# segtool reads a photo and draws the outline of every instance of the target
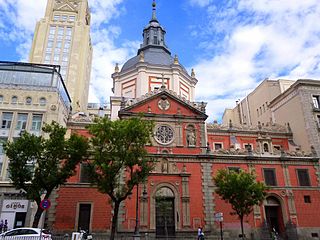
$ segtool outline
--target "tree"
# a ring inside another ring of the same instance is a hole
[[[264,183],[258,182],[256,181],[256,177],[254,174],[241,171],[238,173],[234,171],[228,171],[223,169],[218,171],[217,175],[214,178],[215,183],[217,188],[216,193],[220,195],[222,199],[231,204],[233,211],[235,211],[230,214],[237,214],[240,220],[241,226],[242,239],[244,239],[243,218],[251,213],[253,210],[254,205],[260,205],[265,198],[267,188]]]
[[[44,199],[48,199],[53,190],[66,182],[68,178],[74,175],[76,166],[86,155],[88,144],[86,139],[80,136],[72,134],[69,139],[65,139],[66,129],[62,127],[54,121],[52,124],[46,124],[43,128],[44,133],[48,134],[48,138],[33,135],[26,132],[19,138],[15,141],[9,142],[5,145],[5,152],[9,159],[9,178],[15,188],[24,191],[27,199],[34,200],[37,204],[37,209],[33,223],[33,227],[37,227],[43,210],[40,206],[41,196],[45,194]]]
[[[89,126],[89,131],[92,136],[91,141],[92,159],[89,163],[89,168],[91,172],[91,182],[96,185],[99,191],[109,196],[114,205],[114,209],[110,239],[114,240],[116,229],[120,204],[131,194],[134,187],[140,183],[144,182],[153,168],[153,163],[152,159],[148,158],[145,146],[150,143],[150,138],[153,128],[153,124],[151,121],[143,120],[140,118],[134,118],[122,120],[111,121],[106,118],[96,119],[95,124]]]

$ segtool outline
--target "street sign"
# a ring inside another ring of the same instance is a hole
[[[214,214],[215,221],[220,222],[224,221],[223,220],[223,213],[222,212],[218,212]]]
[[[45,199],[41,201],[40,204],[40,208],[44,210],[45,210],[49,209],[51,205],[51,201],[49,199]]]

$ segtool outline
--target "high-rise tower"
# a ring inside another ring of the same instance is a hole
[[[72,100],[73,112],[80,111],[86,111],[87,107],[91,67],[92,57],[92,49],[90,35],[90,13],[87,0],[48,0],[44,18],[37,22],[30,54],[30,62],[35,63],[54,64],[62,66],[60,71]]]

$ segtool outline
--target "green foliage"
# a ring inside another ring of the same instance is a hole
[[[242,239],[245,239],[243,224],[243,218],[251,213],[253,210],[254,205],[260,205],[265,198],[267,193],[267,188],[264,183],[256,182],[256,176],[252,173],[229,171],[223,169],[218,171],[217,175],[214,178],[215,183],[217,188],[216,193],[220,195],[222,199],[231,204],[233,211],[235,211],[230,214],[237,214],[240,219],[241,227]]]
[[[114,212],[112,220],[112,225],[110,239],[113,240],[115,236],[118,214],[120,203],[126,199],[132,192],[134,186],[145,181],[152,170],[154,166],[153,160],[147,157],[147,153],[145,146],[150,143],[150,139],[153,129],[153,124],[151,121],[143,120],[140,118],[134,118],[112,121],[106,118],[101,118],[96,120],[95,124],[89,126],[89,131],[92,136],[90,141],[91,147],[92,161],[89,161],[89,167],[91,174],[91,179],[93,184],[97,185],[98,190],[102,193],[108,194],[114,204]]]
[[[136,118],[129,119],[112,121],[106,118],[96,119],[95,124],[89,126],[89,130],[92,135],[91,142],[91,147],[94,161],[90,162],[92,179],[93,183],[96,184],[100,192],[108,194],[113,201],[123,201],[131,193],[134,186],[145,181],[150,172],[153,168],[153,163],[150,158],[147,158],[147,153],[145,146],[150,143],[150,138],[153,128],[153,122]]]
[[[74,175],[76,166],[86,155],[88,144],[86,139],[77,135],[71,135],[70,139],[65,139],[66,129],[62,127],[54,121],[51,125],[46,124],[43,129],[48,137],[36,136],[26,132],[19,138],[15,141],[9,142],[5,145],[5,152],[9,159],[9,177],[16,189],[24,190],[26,197],[30,200],[35,200],[39,207],[41,196],[44,192],[45,198],[49,198],[52,191],[60,185],[65,183],[70,176]]]
[[[241,171],[237,173],[233,171],[228,171],[224,169],[218,171],[217,175],[214,178],[215,183],[217,188],[216,193],[220,195],[222,199],[231,204],[233,210],[234,210],[233,214],[237,214],[241,218],[251,213],[254,205],[260,205],[265,198],[267,188],[264,183],[256,182],[256,178],[254,174],[248,173]]]

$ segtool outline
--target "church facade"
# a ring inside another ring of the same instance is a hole
[[[219,223],[215,217],[216,213],[223,213],[224,239],[237,239],[240,232],[240,222],[236,216],[230,214],[232,208],[216,194],[213,177],[219,169],[254,172],[258,181],[263,181],[270,187],[266,199],[261,206],[256,206],[251,214],[245,218],[245,234],[250,239],[270,239],[270,231],[273,227],[283,239],[317,239],[320,233],[320,215],[314,210],[320,208],[319,160],[314,150],[310,148],[310,153],[297,151],[292,151],[292,133],[288,127],[275,124],[251,126],[243,125],[235,125],[230,121],[228,125],[206,124],[206,102],[195,102],[194,92],[197,81],[193,70],[189,74],[179,61],[177,56],[172,57],[170,51],[165,42],[165,31],[157,19],[155,2],[153,4],[152,18],[143,31],[143,42],[136,56],[126,62],[121,69],[117,66],[112,76],[114,96],[111,97],[111,119],[123,119],[133,117],[143,113],[145,118],[156,122],[151,145],[146,147],[151,157],[157,160],[155,168],[145,183],[139,185],[128,199],[123,202],[119,213],[117,235],[124,237],[132,237],[138,219],[138,224],[142,238],[170,237],[195,239],[198,226],[203,226],[206,236],[213,237],[219,235]],[[68,232],[80,229],[85,229],[96,234],[109,234],[113,210],[109,199],[91,186],[85,172],[85,163],[78,166],[76,175],[69,179],[68,183],[58,189],[52,198],[52,206],[48,212],[46,222],[56,232]],[[69,131],[88,136],[85,126],[92,123],[90,119],[78,115],[68,122]]]

